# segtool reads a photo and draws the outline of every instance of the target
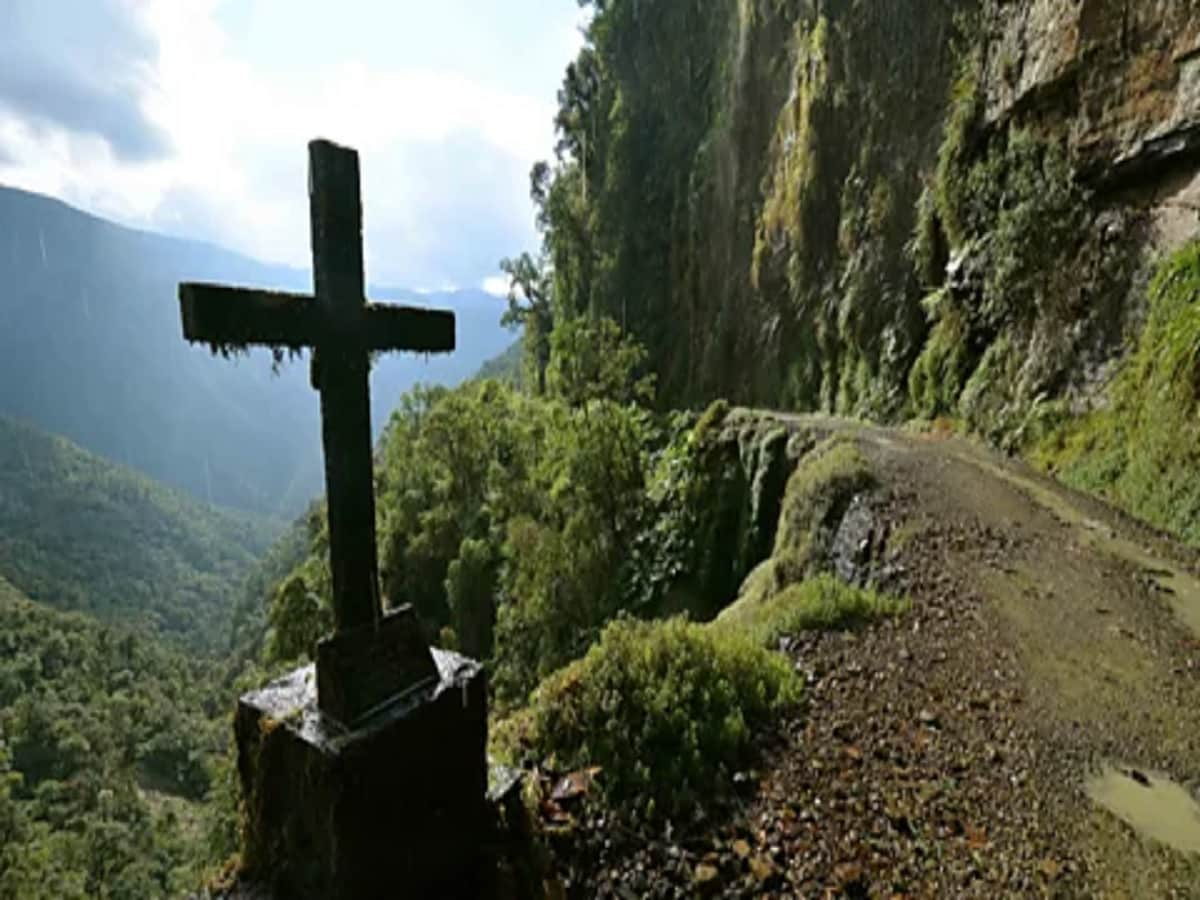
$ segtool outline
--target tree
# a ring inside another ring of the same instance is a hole
[[[466,538],[460,546],[459,555],[448,567],[445,587],[460,651],[474,658],[490,657],[493,647],[493,632],[496,613],[494,600],[497,587],[498,559],[494,549],[487,540]]]
[[[646,402],[653,396],[653,376],[643,375],[641,371],[646,361],[646,350],[623,332],[613,320],[606,318],[594,320],[582,317],[574,317],[558,323],[551,338],[551,359],[547,375],[547,393],[574,407],[586,407],[590,402],[603,399],[622,404]]]
[[[501,270],[509,277],[508,308],[501,321],[506,327],[523,327],[527,369],[538,394],[545,391],[545,373],[550,354],[549,339],[553,329],[553,314],[551,302],[551,280],[544,260],[534,258],[526,252],[515,258],[507,258],[500,261]]]

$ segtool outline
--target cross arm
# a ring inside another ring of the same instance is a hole
[[[321,332],[321,314],[310,296],[279,292],[245,289],[202,283],[182,283],[179,290],[184,336],[188,341],[223,346],[265,345],[298,348],[315,345]]]
[[[455,348],[455,317],[452,312],[439,310],[369,303],[365,308],[363,322],[363,347],[370,351],[401,350],[430,353],[452,352]]]
[[[182,283],[179,290],[184,337],[191,342],[223,346],[261,345],[293,348],[318,347],[336,335],[365,351],[403,350],[430,353],[445,353],[455,350],[455,317],[452,312],[420,308],[368,303],[345,324],[330,320],[328,312],[309,295],[238,288],[204,283]]]

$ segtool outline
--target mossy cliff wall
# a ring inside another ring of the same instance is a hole
[[[545,210],[560,313],[610,314],[647,344],[665,404],[700,403],[719,395],[741,403],[882,417],[952,415],[1008,446],[1026,443],[1054,418],[1092,406],[1145,319],[1147,283],[1157,257],[1196,235],[1200,189],[1200,10],[1187,0],[726,0],[703,5],[617,0],[600,5],[563,114],[564,152]]]
[[[973,22],[946,120],[938,161],[925,202],[912,254],[937,290],[925,301],[934,329],[910,379],[910,411],[920,414],[956,413],[997,442],[1015,447],[1029,444],[1068,413],[1081,413],[1099,400],[1119,358],[1142,330],[1148,276],[1161,257],[1197,236],[1196,197],[1200,160],[1200,13],[1194,3],[1033,0],[1015,4],[988,3]]]
[[[923,175],[936,161],[945,101],[954,73],[954,3],[820,3],[743,0],[716,5],[729,22],[714,50],[720,82],[712,91],[711,120],[691,162],[684,227],[672,227],[670,305],[679,326],[666,334],[647,332],[665,398],[694,401],[720,395],[745,403],[892,413],[901,408],[906,369],[917,356],[926,325],[919,301],[923,293],[903,251],[914,229]],[[644,282],[641,297],[652,298],[657,286]]]

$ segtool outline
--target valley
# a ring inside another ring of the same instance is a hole
[[[186,491],[205,502],[285,519],[295,518],[322,489],[318,404],[304,359],[274,365],[270,353],[253,350],[233,366],[215,364],[206,348],[189,346],[180,339],[178,285],[181,281],[220,281],[294,291],[311,291],[310,275],[302,270],[261,263],[212,245],[131,230],[81,212],[55,200],[0,186],[0,407],[0,413],[65,437],[93,452]],[[372,286],[374,298],[454,309],[459,319],[459,354],[439,359],[383,357],[373,371],[376,432],[381,429],[401,393],[419,382],[453,384],[473,375],[480,365],[504,351],[516,337],[499,323],[503,301],[477,290],[422,293]]]
[[[178,489],[169,489],[126,467],[105,461],[61,438],[0,417],[0,573],[27,596],[60,611],[86,613],[103,622],[137,628],[202,653],[225,653],[231,642],[229,612],[250,568],[284,530],[283,522],[266,516],[213,508]]]

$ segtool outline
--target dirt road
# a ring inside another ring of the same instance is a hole
[[[780,416],[790,427],[837,431],[852,437],[870,461],[881,486],[869,496],[874,571],[914,601],[910,614],[854,634],[801,635],[784,646],[809,682],[808,701],[767,751],[761,771],[743,774],[746,802],[730,819],[673,834],[615,842],[597,857],[591,876],[591,896],[984,897],[1200,897],[1200,586],[1196,553],[1012,461],[954,437],[874,428],[834,420]]]

